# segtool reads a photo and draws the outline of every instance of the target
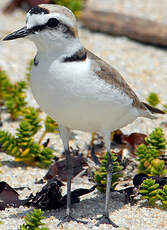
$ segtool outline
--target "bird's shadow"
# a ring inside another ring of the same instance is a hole
[[[2,160],[1,163],[1,165],[6,166],[8,166],[10,168],[17,168],[18,167],[27,168],[27,165],[24,164],[24,162],[19,162],[12,160]]]
[[[21,119],[23,118],[19,117],[14,120],[11,119],[11,117],[7,117],[7,118],[2,121],[4,121],[9,123],[13,123],[14,121],[17,122],[21,122],[23,120]]]
[[[95,197],[91,198],[87,198],[83,200],[82,200],[78,203],[72,205],[71,213],[74,218],[78,220],[82,220],[82,218],[87,219],[96,219],[98,216],[103,214],[104,210],[105,199],[105,195],[97,193],[96,192]],[[124,199],[124,195],[117,193],[112,193],[110,197],[109,206],[109,212],[113,212],[122,208],[125,204]],[[58,209],[45,211],[44,217],[48,218],[53,217],[53,216],[60,221],[61,221],[66,214],[66,209],[67,208],[63,207]],[[27,210],[13,214],[10,215],[9,218],[19,218],[24,216],[31,211],[32,211],[33,208],[29,209],[31,210]]]

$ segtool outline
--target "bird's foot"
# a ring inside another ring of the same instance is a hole
[[[64,217],[57,226],[57,227],[67,222],[73,221],[76,222],[80,223],[87,224],[88,222],[76,219],[70,215],[68,215],[64,216]]]
[[[102,214],[104,215],[99,218],[97,218],[98,222],[95,224],[95,226],[99,226],[101,224],[109,224],[116,228],[120,227],[114,223],[109,217],[104,214]]]

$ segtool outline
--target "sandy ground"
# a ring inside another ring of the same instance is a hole
[[[167,103],[167,55],[165,50],[140,44],[123,37],[114,37],[98,33],[92,33],[80,26],[79,34],[83,44],[89,49],[117,68],[142,100],[145,100],[148,94],[153,91],[159,94],[161,100],[161,104]],[[123,201],[123,197],[117,194],[111,194],[110,205],[110,218],[121,227],[117,229],[131,229],[140,230],[167,229],[166,216],[166,211],[144,207],[139,205],[133,206],[125,205]],[[83,197],[80,203],[73,205],[72,210],[74,217],[87,220],[90,223],[86,225],[71,222],[59,228],[56,227],[60,219],[65,215],[65,210],[61,209],[54,211],[47,211],[45,221],[50,230],[57,229],[90,229],[95,222],[95,218],[103,212],[104,204],[104,196],[96,191]],[[140,0],[90,0],[88,3],[90,7],[99,9],[112,10],[136,15],[152,19],[162,23],[167,23],[167,1],[163,0],[154,0],[150,1]],[[25,78],[26,66],[29,61],[35,56],[36,49],[32,42],[23,39],[7,42],[0,42],[0,67],[8,72],[14,82]],[[41,185],[35,185],[34,182],[42,178],[45,174],[47,170],[24,166],[20,163],[16,163],[12,157],[1,152],[0,157],[2,164],[0,178],[8,183],[13,187],[25,186],[29,186],[34,193],[40,190]],[[0,218],[3,223],[0,227],[3,230],[13,230],[18,229],[18,226],[24,222],[23,218],[27,212],[32,209],[21,207],[16,209],[12,208],[0,212]],[[20,10],[16,10],[13,14],[9,15],[0,14],[0,38],[2,38],[7,34],[23,26],[25,21],[25,14]],[[132,124],[123,129],[124,132],[129,133],[136,131],[141,132],[148,133],[154,128],[160,126],[162,122],[167,120],[161,115],[156,121],[152,121],[142,118],[138,119]],[[87,145],[90,139],[90,134],[77,132],[73,144],[78,144],[83,151],[87,151]],[[80,179],[77,178],[73,180],[72,189],[80,187],[90,188],[93,185],[85,178]],[[58,135],[50,135],[51,143],[55,150],[56,154],[62,152],[62,145]],[[13,123],[8,121],[8,115],[3,112],[2,117],[4,124],[3,129],[11,130],[14,132],[18,124],[17,122]],[[31,193],[26,189],[19,193],[23,199]],[[37,105],[29,91],[28,96],[28,100],[30,104]],[[98,228],[93,226],[93,229],[112,229],[112,226],[102,225]],[[8,1],[0,1],[0,10],[1,10]],[[166,136],[167,130],[163,127]]]

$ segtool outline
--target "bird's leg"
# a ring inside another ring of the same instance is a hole
[[[104,212],[106,216],[109,216],[109,200],[111,185],[112,175],[113,167],[113,163],[111,159],[111,155],[110,152],[107,152],[108,157],[107,162],[106,170],[107,172],[107,178],[106,193],[105,208],[105,212]]]
[[[59,124],[59,129],[61,138],[64,146],[65,152],[66,162],[67,178],[67,201],[66,214],[62,221],[58,224],[58,226],[65,222],[68,222],[73,219],[72,218],[70,214],[71,204],[71,180],[72,170],[71,159],[69,149],[69,141],[70,131],[69,129],[64,127],[60,125]]]
[[[106,132],[104,135],[104,140],[106,145],[108,157],[106,169],[107,171],[107,179],[106,190],[105,207],[104,213],[102,217],[98,218],[99,221],[97,222],[95,226],[99,226],[101,224],[110,224],[114,227],[117,228],[118,226],[110,219],[109,214],[109,200],[110,196],[111,182],[112,178],[113,164],[111,157],[110,148],[110,132],[108,132],[108,136]]]
[[[72,165],[71,158],[69,150],[70,149],[66,150],[65,149],[66,163],[67,181],[67,203],[66,214],[69,218],[70,217],[71,201],[71,183],[72,169]]]
[[[62,139],[65,151],[66,162],[67,180],[67,199],[66,214],[62,220],[58,225],[59,226],[64,223],[67,222],[74,221],[83,223],[87,223],[88,222],[81,221],[76,219],[71,216],[71,179],[73,171],[72,167],[72,163],[69,148],[69,139],[70,133],[69,129],[65,128],[66,127],[59,126],[60,135]]]

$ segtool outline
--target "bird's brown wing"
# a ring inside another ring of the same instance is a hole
[[[162,110],[155,108],[151,106],[144,102],[141,102],[137,96],[127,83],[123,78],[119,72],[114,68],[88,50],[86,49],[87,54],[89,58],[95,61],[93,65],[93,61],[92,63],[92,67],[93,69],[99,77],[100,78],[119,89],[131,98],[133,101],[132,105],[137,108],[143,111],[143,115],[150,118],[154,118],[154,117],[150,115],[150,111],[152,114],[156,113],[161,114],[165,114]]]
[[[114,87],[119,89],[127,95],[133,100],[133,106],[135,106],[137,108],[144,109],[142,110],[147,110],[147,108],[145,106],[139,99],[130,87],[123,78],[119,72],[110,65],[92,53],[88,50],[86,50],[87,54],[89,58],[95,61],[96,62],[92,62],[92,67],[93,69],[99,77],[109,84],[113,85]]]

